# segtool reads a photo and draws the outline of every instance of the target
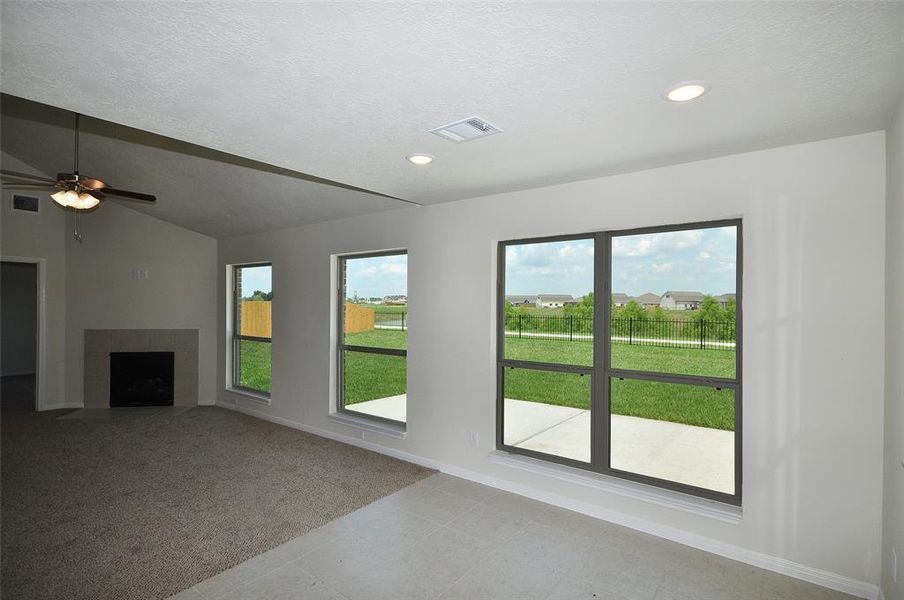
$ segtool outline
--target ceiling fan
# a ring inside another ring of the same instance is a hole
[[[76,114],[74,164],[73,173],[58,173],[56,180],[10,170],[0,170],[3,184],[20,187],[58,189],[50,197],[61,206],[79,211],[89,210],[95,207],[108,196],[151,203],[156,202],[156,197],[152,195],[113,188],[100,179],[88,177],[79,174],[78,167],[79,145],[79,123],[80,115]]]

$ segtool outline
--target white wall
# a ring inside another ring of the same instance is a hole
[[[0,255],[39,258],[46,259],[45,290],[46,303],[45,362],[44,386],[45,408],[61,407],[65,401],[65,364],[66,274],[66,213],[45,196],[38,215],[11,210],[8,189],[1,189],[0,194]],[[0,156],[0,164],[6,169],[39,174],[33,168],[3,152]]]
[[[368,441],[545,496],[596,509],[598,513],[784,559],[877,586],[880,576],[880,551],[884,353],[885,135],[880,132],[557,186],[386,213],[220,241],[218,401],[264,415]],[[744,459],[744,508],[740,523],[730,523],[519,470],[489,461],[494,439],[494,332],[495,243],[502,239],[739,217],[744,219],[745,248]],[[408,247],[410,304],[408,436],[398,439],[352,429],[328,419],[331,388],[331,254]],[[272,404],[268,406],[223,390],[225,378],[226,264],[272,260],[274,283]],[[858,301],[855,310],[823,299],[852,292]],[[479,431],[481,448],[468,446],[468,431]]]
[[[887,600],[904,600],[904,318],[900,300],[904,295],[904,102],[903,100],[887,133],[886,286],[886,315],[885,464],[883,538],[883,590]],[[892,548],[897,552],[898,582],[893,581],[895,566],[892,561]]]
[[[115,201],[107,201],[97,210],[81,217],[82,244],[67,234],[67,394],[70,401],[82,404],[84,400],[84,330],[96,328],[199,328],[199,403],[212,404],[215,400],[217,337],[216,314],[217,240],[124,207]],[[134,279],[132,273],[137,270],[148,271],[147,280]],[[75,218],[70,217],[70,228]]]
[[[2,339],[0,346],[0,376],[36,374],[37,326],[37,265],[25,263],[4,263],[0,269],[0,335]]]

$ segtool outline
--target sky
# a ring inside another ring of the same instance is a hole
[[[660,295],[668,290],[697,291],[713,295],[735,292],[736,227],[723,227],[614,237],[612,253],[612,291],[635,296],[648,292]],[[589,239],[508,246],[506,257],[506,294],[570,294],[577,298],[593,290],[593,241]]]
[[[246,267],[242,269],[242,295],[245,297],[250,297],[254,291],[258,290],[265,293],[272,291],[272,266],[268,266],[252,267]]]
[[[407,295],[407,255],[393,255],[376,257],[352,259],[346,260],[346,297],[352,297],[356,296],[364,298],[377,297],[381,298],[391,295]]]

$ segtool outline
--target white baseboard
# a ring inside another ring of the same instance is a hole
[[[78,409],[83,408],[83,404],[79,403],[69,403],[64,402],[60,403],[53,403],[45,405],[41,408],[41,412],[46,411],[64,409]]]
[[[881,588],[876,584],[862,581],[731,544],[607,509],[598,505],[575,500],[571,498],[437,461],[349,436],[307,425],[288,419],[273,416],[260,411],[228,403],[217,401],[216,406],[235,411],[278,424],[373,451],[472,481],[521,495],[570,510],[598,518],[718,555],[868,600],[881,600]]]

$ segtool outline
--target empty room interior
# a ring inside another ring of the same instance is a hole
[[[33,2],[5,0],[0,5],[0,486],[0,598],[5,599],[462,600],[904,600],[904,1],[741,2]]]

